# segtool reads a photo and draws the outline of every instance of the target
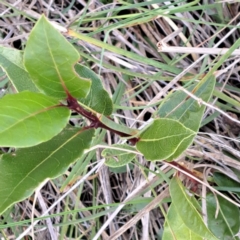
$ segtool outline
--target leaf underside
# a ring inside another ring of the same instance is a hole
[[[189,96],[184,91],[177,91],[170,94],[160,105],[158,113],[161,119],[155,120],[153,124],[140,134],[140,140],[137,144],[138,150],[143,153],[147,160],[165,160],[170,161],[175,159],[183,153],[192,143],[196,134],[197,134],[205,108],[205,106]],[[194,95],[206,102],[210,100],[215,84],[215,77],[211,76],[205,83],[193,84],[187,88],[188,92],[194,90]]]
[[[30,148],[20,149],[13,153],[4,154],[0,160],[0,196],[2,196],[0,203],[0,214],[13,204],[22,200],[30,196],[39,185],[49,178],[55,178],[65,172],[70,164],[74,162],[79,157],[80,157],[85,149],[89,148],[95,131],[91,129],[83,131],[75,128],[73,129],[66,129],[49,141]]]
[[[163,160],[169,158],[173,155],[174,156],[180,155],[191,143],[196,133],[187,128],[179,122],[175,120],[171,119],[164,118],[155,120],[149,127],[140,134],[140,139],[137,143],[136,146],[139,151],[144,154],[145,158],[149,160]]]

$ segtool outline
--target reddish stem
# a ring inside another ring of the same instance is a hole
[[[192,173],[191,171],[180,164],[174,161],[170,162],[166,162],[169,164],[177,167],[181,169],[190,174],[194,175],[193,171]]]
[[[68,104],[68,108],[80,114],[90,120],[91,124],[90,127],[95,128],[101,128],[105,129],[122,137],[132,137],[132,135],[127,134],[120,131],[114,130],[107,126],[99,120],[97,116],[93,114],[93,113],[86,110],[80,105],[79,104],[75,98],[68,94],[67,102]],[[139,138],[133,137],[134,138],[130,138],[129,141],[132,145],[135,145],[139,140]]]
[[[198,183],[197,181],[190,176],[189,175],[194,175],[196,178],[200,178],[194,174],[195,173],[191,171],[185,167],[178,163],[174,161],[170,162],[166,162],[169,164],[173,166],[175,166],[188,173],[190,174],[188,175],[184,174],[185,173],[181,172],[182,174],[186,175],[186,177],[190,179],[194,184],[195,185],[199,184]],[[196,190],[193,190],[196,188],[191,189],[194,191],[192,192],[196,192]]]

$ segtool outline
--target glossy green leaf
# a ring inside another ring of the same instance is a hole
[[[83,99],[79,99],[80,102],[97,112],[103,114],[107,116],[112,114],[113,109],[113,104],[111,99],[109,95],[105,89],[104,89],[100,79],[93,71],[86,67],[82,65],[76,63],[75,68],[75,69],[79,76],[92,80],[91,88],[87,98]]]
[[[208,225],[209,229],[216,235],[218,239],[223,240],[235,240],[240,239],[234,236],[239,232],[240,225],[239,218],[239,208],[233,204],[222,197],[221,196],[217,196],[219,205],[217,205],[215,197],[213,194],[209,194],[206,199],[207,203],[207,207]],[[215,211],[219,211],[218,212],[217,216]],[[217,206],[219,206],[218,210],[217,210]]]
[[[32,92],[37,92],[39,91],[26,70],[25,69],[23,65],[23,59],[22,52],[12,48],[8,48],[0,46],[0,65],[4,70],[8,76],[9,79],[13,85],[16,91],[19,92],[23,91],[28,90]]]
[[[202,118],[206,106],[201,104],[197,101],[188,96],[187,94],[180,90],[179,90],[170,94],[164,101],[161,105],[159,109],[158,114],[161,118],[169,118],[174,119],[179,121],[186,127],[196,132],[198,131]],[[215,76],[211,76],[206,82],[199,86],[194,95],[199,98],[206,102],[208,102],[212,94],[215,84]],[[191,92],[198,84],[193,84],[186,89]]]
[[[18,93],[20,94],[7,95],[0,100],[0,146],[13,147],[29,147],[49,140],[56,135],[61,132],[68,122],[70,115],[70,111],[67,107],[60,106],[58,101],[54,98],[39,93],[25,92]]]
[[[22,200],[31,195],[40,184],[51,178],[55,178],[65,172],[70,164],[83,154],[84,149],[89,148],[94,134],[94,129],[85,130],[85,131],[74,128],[72,129],[66,129],[49,141],[30,148],[20,149],[13,153],[4,154],[0,160],[0,194],[1,198],[0,205],[0,214],[13,204]]]
[[[80,58],[79,54],[75,48],[50,24],[43,15],[38,21],[30,34],[24,54],[24,62],[27,70],[37,86],[41,89],[48,95],[62,99],[66,98],[66,94],[67,90],[73,97],[79,98],[86,97],[90,89],[91,84],[91,80],[82,78],[74,71],[74,66]]]
[[[204,239],[200,236],[196,234],[187,227],[182,220],[175,207],[172,203],[168,211],[166,219],[164,225],[164,230],[162,240],[201,240]]]
[[[215,240],[217,239],[210,231],[206,226],[203,221],[202,217],[200,214],[201,211],[194,197],[189,196],[186,189],[184,187],[180,181],[177,177],[175,177],[171,180],[170,185],[170,194],[172,198],[172,203],[174,206],[182,221],[186,226],[188,228],[193,232],[198,235],[206,239],[211,240]]]
[[[163,160],[167,158],[171,160],[172,156],[176,157],[179,156],[191,143],[196,133],[189,129],[179,122],[175,120],[171,119],[164,118],[155,120],[149,127],[140,134],[140,139],[137,143],[136,146],[139,151],[144,154],[145,158],[149,160]]]
[[[109,149],[107,148],[102,151],[102,156],[105,157],[105,164],[110,167],[114,168],[123,166],[129,163],[134,159],[135,155],[134,153],[128,152],[124,150],[128,150],[135,151],[135,148],[128,145],[118,144],[113,144],[112,147],[114,147],[122,149],[122,150],[113,149]]]

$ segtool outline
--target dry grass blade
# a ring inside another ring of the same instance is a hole
[[[116,239],[120,236],[126,231],[137,223],[145,214],[149,212],[159,204],[165,198],[169,196],[169,192],[168,189],[164,189],[159,195],[160,196],[155,197],[153,201],[146,206],[145,208],[140,211],[129,221],[126,224],[113,234],[111,236],[109,239],[109,240],[111,239],[115,240]]]

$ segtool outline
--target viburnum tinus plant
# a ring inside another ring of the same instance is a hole
[[[148,161],[172,161],[182,154],[190,145],[198,131],[205,107],[182,91],[176,91],[168,95],[160,105],[153,121],[142,130],[134,129],[115,123],[111,115],[113,111],[112,100],[104,88],[98,75],[88,68],[78,63],[80,57],[78,52],[50,23],[43,15],[37,23],[30,34],[23,56],[21,52],[13,49],[0,47],[1,64],[11,80],[17,93],[4,96],[0,101],[0,146],[16,149],[7,153],[3,153],[0,160],[0,213],[4,212],[11,205],[24,199],[32,194],[37,187],[47,179],[55,178],[65,172],[69,165],[79,158],[85,150],[91,147],[96,128],[102,128],[127,139],[129,145],[116,145],[124,150],[104,149],[103,154],[111,166],[125,164],[132,160],[134,153],[120,154],[126,149],[138,150]],[[200,99],[207,102],[211,96],[215,83],[214,76],[202,81],[196,81],[189,85],[186,89]],[[86,125],[82,128],[74,127],[69,124],[70,117],[73,112],[82,116],[88,120]],[[120,155],[117,163],[114,157]]]

